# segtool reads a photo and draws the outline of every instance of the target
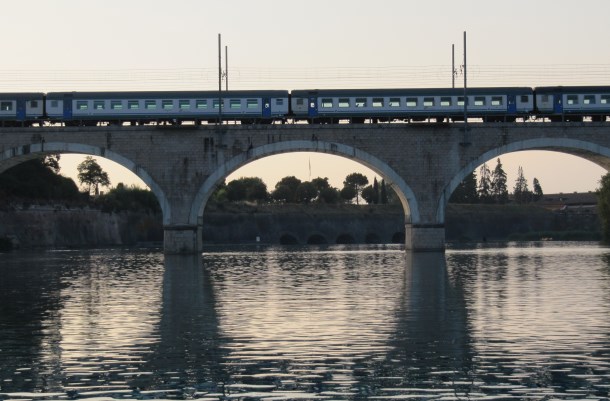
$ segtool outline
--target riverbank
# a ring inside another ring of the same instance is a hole
[[[204,244],[246,244],[250,243],[287,244],[404,243],[404,212],[400,205],[315,205],[269,205],[228,204],[207,207],[204,215],[202,237]],[[0,251],[15,248],[70,248],[120,246],[134,246],[140,244],[161,244],[164,237],[161,215],[138,212],[107,212],[86,207],[70,207],[63,205],[23,205],[0,210]],[[573,207],[554,210],[535,205],[467,205],[449,204],[446,213],[446,240],[451,242],[522,240],[601,240],[601,225],[595,207]]]

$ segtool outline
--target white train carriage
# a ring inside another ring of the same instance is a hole
[[[89,125],[101,122],[115,122],[132,121],[144,123],[155,121],[170,121],[174,122],[193,121],[216,121],[220,117],[224,120],[235,120],[245,122],[270,122],[276,120],[283,120],[288,113],[289,103],[288,91],[225,91],[220,93],[213,91],[184,91],[182,92],[83,92],[49,93],[46,98],[46,109],[49,120]],[[219,114],[219,106],[222,102],[222,107]]]
[[[0,96],[0,122],[3,126],[22,125],[31,125],[32,123],[41,121],[44,116],[44,93],[2,93]]]
[[[535,88],[536,98],[536,106],[538,114],[543,117],[547,117],[554,121],[583,121],[584,118],[589,117],[595,121],[605,121],[610,115],[610,86],[570,86],[568,87],[557,86],[553,87],[541,87]]]
[[[291,94],[291,103],[292,111],[296,119],[315,121],[330,121],[342,119],[349,119],[355,122],[362,122],[367,119],[423,120],[433,118],[440,120],[448,119],[463,120],[464,114],[464,89],[401,89],[293,90]],[[534,110],[534,97],[532,88],[472,88],[467,90],[468,104],[468,118],[482,118],[488,121],[513,121],[518,117],[525,117]]]

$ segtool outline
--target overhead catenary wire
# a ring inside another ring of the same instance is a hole
[[[232,89],[238,90],[257,89],[360,88],[451,87],[452,76],[446,72],[451,69],[446,65],[425,65],[417,66],[321,67],[267,67],[232,66]],[[5,69],[0,71],[0,91],[9,92],[34,92],[102,90],[122,91],[137,90],[214,90],[218,84],[215,68],[159,68],[152,69]],[[495,86],[525,86],[529,87],[563,85],[610,85],[610,64],[565,64],[561,65],[468,65],[468,81],[470,87]],[[457,75],[463,73],[458,68]]]

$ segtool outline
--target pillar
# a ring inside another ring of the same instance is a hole
[[[437,252],[445,250],[445,229],[444,224],[415,224],[407,223],[405,226],[405,244],[406,250],[417,252]]]
[[[199,252],[198,229],[198,225],[174,225],[170,226],[164,226],[164,252],[167,254],[194,254]]]

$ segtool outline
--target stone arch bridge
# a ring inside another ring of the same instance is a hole
[[[50,153],[80,153],[100,156],[114,161],[131,170],[149,186],[158,198],[163,213],[164,235],[164,248],[167,253],[194,253],[201,248],[201,230],[206,202],[219,182],[235,170],[257,159],[272,155],[298,151],[321,152],[348,158],[361,163],[378,173],[396,192],[402,203],[405,215],[406,248],[415,251],[444,250],[445,208],[450,195],[460,182],[480,164],[509,152],[524,150],[550,150],[572,154],[594,162],[606,169],[610,168],[610,123],[471,123],[466,131],[463,124],[391,124],[285,125],[251,126],[247,125],[62,127],[5,128],[0,130],[0,172],[29,159]]]

